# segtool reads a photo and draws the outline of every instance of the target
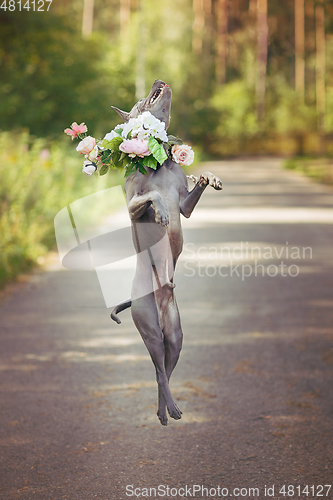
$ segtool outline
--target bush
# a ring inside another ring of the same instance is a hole
[[[53,221],[56,213],[70,203],[82,197],[122,182],[122,173],[115,172],[102,177],[93,176],[89,178],[81,173],[81,160],[77,153],[73,144],[69,144],[67,139],[61,141],[49,143],[44,139],[33,139],[27,132],[16,133],[2,132],[0,136],[0,173],[1,177],[0,192],[0,241],[1,249],[0,272],[0,287],[23,271],[27,270],[33,266],[42,255],[55,245]]]

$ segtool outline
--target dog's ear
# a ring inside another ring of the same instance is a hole
[[[129,117],[130,113],[123,111],[116,107],[112,106],[111,107],[120,115],[124,122],[128,122],[129,121]]]

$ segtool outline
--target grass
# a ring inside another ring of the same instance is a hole
[[[295,157],[285,161],[284,166],[285,168],[298,171],[304,174],[318,182],[330,185],[333,185],[333,158],[319,158],[299,157]]]
[[[33,138],[26,132],[15,133],[11,132],[0,132],[0,139],[0,289],[19,274],[30,270],[47,251],[55,246],[55,240],[53,220],[56,214],[67,205],[83,197],[109,187],[123,183],[123,175],[119,172],[109,173],[103,177],[95,176],[88,177],[81,172],[82,160],[75,150],[76,143],[69,141],[67,137],[62,141],[50,143],[43,139]]]

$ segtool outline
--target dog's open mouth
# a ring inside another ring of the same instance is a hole
[[[169,86],[164,83],[161,83],[160,85],[155,91],[149,101],[149,104],[153,104],[154,103],[162,96],[164,88]]]

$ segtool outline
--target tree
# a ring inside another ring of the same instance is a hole
[[[55,14],[16,11],[8,13],[2,13],[0,17],[0,68],[2,83],[0,87],[0,129],[9,130],[19,127],[29,128],[32,134],[40,136],[59,134],[73,121],[86,121],[90,128],[103,130],[103,122],[108,123],[108,128],[116,119],[110,108],[110,104],[124,105],[124,98],[119,93],[128,89],[128,101],[132,102],[134,98],[132,89],[124,77],[125,72],[119,62],[115,51],[111,54],[113,62],[102,68],[104,53],[108,43],[101,37],[82,40],[80,31],[73,28],[68,17]]]
[[[317,0],[315,8],[316,30],[316,102],[318,126],[318,130],[320,139],[319,151],[322,155],[324,152],[323,135],[325,131],[325,118],[326,98],[325,79],[326,69],[325,54],[326,50],[325,39],[325,17],[323,0]]]
[[[267,16],[267,0],[257,0],[257,71],[256,92],[257,114],[258,120],[262,122],[265,116],[265,107],[266,85],[267,57],[268,31]]]
[[[226,79],[227,51],[227,36],[228,14],[228,0],[217,0],[216,5],[216,18],[217,26],[216,49],[216,61],[215,66],[216,70],[216,79],[217,83],[221,84],[225,83]]]
[[[192,45],[192,49],[195,54],[201,54],[203,45],[203,36],[205,21],[204,9],[203,0],[193,0],[193,11],[194,15],[193,28]]]
[[[92,34],[93,24],[94,2],[94,0],[84,0],[83,14],[82,19],[82,34],[83,38],[87,38]]]
[[[305,34],[304,31],[304,0],[295,0],[295,89],[298,93],[302,102],[304,102],[304,84],[305,70],[304,47]]]

